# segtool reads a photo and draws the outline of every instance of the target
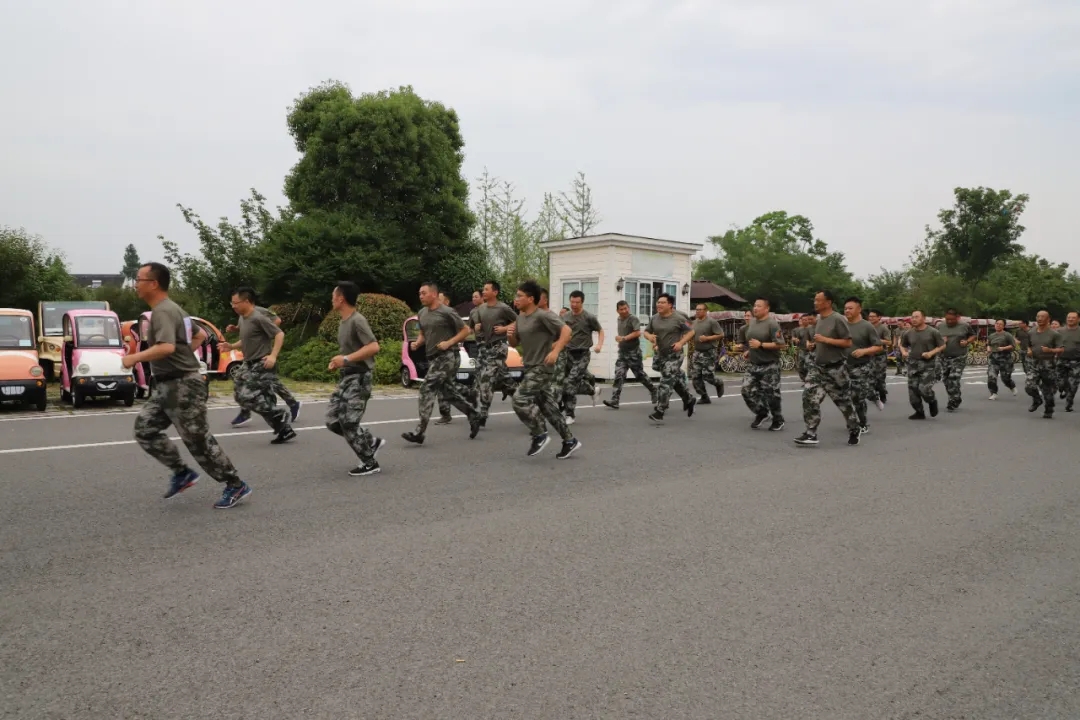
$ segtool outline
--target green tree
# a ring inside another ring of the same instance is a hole
[[[39,236],[29,234],[25,229],[0,226],[0,307],[20,308],[35,311],[39,302],[45,300],[66,300],[78,295],[62,255],[51,250]]]
[[[601,219],[593,203],[591,189],[586,181],[584,173],[579,171],[573,181],[570,193],[560,192],[559,197],[555,202],[558,209],[559,216],[571,235],[577,237],[589,235],[599,224]]]
[[[774,311],[780,313],[806,311],[810,309],[813,295],[822,288],[828,288],[839,296],[860,292],[862,288],[847,269],[844,254],[829,251],[825,242],[814,236],[812,223],[807,217],[776,211],[758,217],[748,227],[735,227],[722,235],[710,237],[710,241],[720,253],[718,257],[701,261],[695,266],[694,277],[707,279],[730,288],[749,299],[759,295],[769,298]]]
[[[134,282],[141,264],[138,252],[134,244],[128,244],[125,249],[122,272],[125,279],[129,284]]]
[[[477,246],[469,237],[475,220],[467,204],[468,185],[461,174],[464,145],[456,112],[439,103],[422,99],[410,87],[356,96],[343,83],[327,82],[298,97],[286,121],[301,157],[285,180],[285,193],[290,202],[291,215],[282,219],[261,252],[268,296],[277,301],[314,300],[317,286],[323,299],[334,282],[345,278],[358,282],[363,290],[413,299],[420,281],[431,278],[460,296],[472,289],[459,286],[460,274],[438,276],[459,269],[458,257],[472,254]]]
[[[866,282],[866,291],[864,301],[864,308],[876,308],[888,316],[904,316],[912,311],[912,291],[910,274],[905,270],[893,271],[882,268],[879,274],[870,276]]]
[[[1036,255],[1021,254],[1013,256],[993,268],[979,287],[981,312],[984,316],[1033,320],[1038,310],[1047,309],[1053,318],[1064,321],[1066,313],[1080,308],[1080,278],[1075,271],[1070,271],[1067,263],[1053,263]]]
[[[1029,199],[1027,194],[1014,195],[1008,189],[999,191],[984,187],[972,188],[956,187],[954,191],[955,203],[953,207],[940,210],[938,217],[941,227],[935,230],[927,226],[925,245],[916,250],[915,266],[923,270],[934,269],[960,277],[968,287],[973,288],[986,277],[996,264],[1024,252],[1018,240],[1025,229],[1019,221]]]
[[[259,285],[259,268],[256,261],[265,246],[267,237],[279,219],[265,207],[266,198],[252,188],[250,197],[241,201],[241,221],[235,224],[222,216],[216,226],[209,225],[194,211],[182,205],[178,206],[186,222],[194,228],[199,241],[199,254],[182,253],[176,243],[159,236],[164,248],[164,259],[171,267],[188,295],[196,299],[196,306],[187,308],[189,312],[198,313],[215,323],[227,323],[234,315],[230,303],[232,291],[240,285]]]

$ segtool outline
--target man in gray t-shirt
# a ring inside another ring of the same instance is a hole
[[[1055,396],[1057,388],[1057,362],[1064,350],[1061,335],[1052,328],[1049,313],[1043,309],[1037,314],[1035,327],[1030,330],[1029,335],[1030,346],[1028,352],[1031,359],[1029,374],[1025,386],[1026,393],[1032,397],[1032,404],[1029,408],[1029,412],[1033,412],[1044,404],[1044,418],[1051,419],[1055,405]]]
[[[284,385],[278,375],[274,375],[272,381],[275,395],[281,398],[289,409],[291,423],[295,423],[299,414],[301,404]],[[270,319],[276,327],[281,327],[282,321],[278,314],[269,308],[255,305],[255,313],[264,315]],[[251,417],[251,412],[241,407],[238,414],[230,423],[235,429],[247,425]],[[239,324],[231,324],[226,327],[226,332],[235,332],[239,330]]]
[[[781,352],[786,345],[780,326],[771,313],[770,302],[765,298],[757,298],[754,303],[751,321],[746,325],[745,340],[748,350],[748,363],[741,390],[744,401],[754,415],[750,428],[758,429],[771,414],[772,420],[769,431],[781,431],[785,424],[781,407]]]
[[[618,353],[615,368],[611,399],[602,401],[604,405],[613,409],[618,409],[622,390],[628,373],[632,372],[639,381],[648,391],[655,403],[656,388],[644,369],[640,340],[642,327],[639,318],[632,313],[628,303],[623,299],[616,304],[617,317],[617,335]]]
[[[645,332],[646,337],[653,345],[655,354],[654,367],[662,376],[657,390],[654,411],[649,417],[656,422],[661,422],[669,404],[670,397],[673,392],[677,393],[683,401],[683,407],[689,417],[693,415],[696,401],[689,393],[685,374],[683,370],[683,347],[693,338],[693,330],[685,316],[674,310],[675,298],[665,292],[656,301],[657,313],[651,317]]]
[[[571,330],[571,340],[566,349],[565,374],[559,381],[562,387],[562,406],[569,423],[574,423],[576,412],[576,400],[578,388],[585,382],[592,354],[597,354],[602,351],[605,335],[599,320],[591,313],[584,309],[584,292],[575,289],[570,295],[570,311],[564,314],[562,319]],[[596,404],[596,393],[593,394],[591,403]],[[594,332],[598,340],[593,344]]]
[[[867,413],[868,402],[875,400],[880,411],[883,407],[874,384],[875,358],[883,352],[883,344],[877,329],[868,321],[863,319],[861,301],[856,297],[850,297],[845,302],[844,315],[849,327],[851,345],[847,350],[847,361],[849,375],[851,379],[852,400],[860,425],[860,432],[864,434],[869,431]]]
[[[260,415],[273,429],[276,436],[271,444],[282,444],[297,437],[289,421],[289,413],[286,409],[276,407],[275,381],[277,377],[276,362],[284,341],[284,334],[268,315],[257,311],[254,299],[254,291],[247,287],[241,287],[234,292],[231,299],[232,308],[239,314],[239,331],[240,339],[238,343],[220,342],[219,352],[228,352],[239,348],[244,353],[244,360],[239,372],[234,373],[234,397],[242,410]]]
[[[987,338],[987,351],[988,355],[987,372],[987,383],[990,394],[989,400],[996,400],[998,389],[998,376],[1015,397],[1017,391],[1012,376],[1014,365],[1014,352],[1016,348],[1017,342],[1014,336],[1005,330],[1005,320],[996,320],[994,330]]]
[[[434,283],[425,283],[420,287],[419,296],[422,307],[417,317],[420,325],[420,334],[410,345],[414,351],[423,346],[429,363],[420,389],[419,398],[419,419],[416,430],[402,434],[402,438],[411,443],[423,444],[427,428],[438,398],[442,397],[466,416],[470,426],[470,439],[476,438],[480,428],[480,414],[469,401],[456,379],[456,373],[460,360],[458,346],[471,332],[457,312],[442,302],[438,288]]]
[[[893,334],[888,324],[883,321],[881,311],[872,308],[868,313],[868,320],[875,329],[882,344],[883,351],[872,356],[873,372],[873,386],[876,403],[881,410],[887,401],[887,380],[888,358],[893,346]]]
[[[803,394],[803,414],[807,430],[794,441],[800,445],[818,445],[817,429],[821,421],[820,406],[826,394],[830,397],[844,416],[849,434],[848,445],[860,444],[861,429],[852,403],[850,378],[845,362],[845,354],[851,343],[847,321],[833,309],[835,300],[830,291],[822,290],[815,295],[814,302],[817,320],[813,338],[815,357]]]
[[[707,306],[700,302],[695,309],[695,318],[692,323],[694,334],[694,350],[689,363],[691,384],[698,396],[698,404],[711,404],[706,384],[712,384],[716,390],[718,399],[724,395],[723,380],[717,377],[716,370],[719,354],[719,343],[725,335],[718,320],[708,316]]]
[[[961,321],[958,310],[950,308],[945,315],[945,321],[937,329],[946,342],[946,347],[941,356],[942,380],[948,396],[947,412],[955,412],[962,403],[962,385],[963,373],[966,366],[969,346],[977,337],[974,329],[967,323]]]
[[[495,391],[502,390],[504,400],[515,391],[515,384],[510,377],[507,367],[508,347],[507,335],[508,329],[517,319],[517,315],[511,307],[497,300],[501,287],[497,281],[492,280],[485,283],[479,305],[473,309],[471,319],[478,344],[477,404],[481,417],[481,427],[485,427]]]
[[[510,327],[509,342],[519,345],[525,374],[519,383],[513,399],[513,410],[530,431],[532,441],[527,456],[536,456],[548,443],[547,423],[551,425],[562,438],[562,447],[556,458],[566,459],[582,445],[572,434],[559,406],[558,391],[553,382],[554,368],[561,352],[570,341],[571,331],[557,315],[538,306],[541,299],[541,288],[532,280],[518,286],[515,297],[515,304],[519,312],[516,322]]]
[[[931,417],[938,415],[938,405],[933,387],[936,380],[936,356],[945,349],[945,341],[936,328],[929,326],[922,311],[916,310],[911,314],[911,327],[904,332],[900,340],[901,355],[907,366],[909,401],[915,411],[908,419],[921,420],[925,419],[923,403],[927,404]]]
[[[371,393],[375,357],[380,349],[367,320],[356,308],[359,291],[358,286],[350,281],[337,284],[332,294],[332,306],[341,317],[338,333],[339,354],[333,357],[328,366],[329,371],[339,370],[340,380],[330,399],[326,419],[326,426],[332,432],[343,437],[361,462],[348,474],[355,477],[372,475],[381,471],[375,456],[385,444],[385,440],[375,437],[361,424]]]
[[[135,419],[134,437],[143,450],[171,470],[173,474],[165,498],[171,498],[196,484],[199,477],[182,459],[175,445],[165,432],[172,424],[197,463],[226,487],[214,507],[222,509],[231,508],[251,494],[251,488],[239,478],[235,468],[210,432],[207,417],[208,390],[191,346],[190,318],[168,295],[172,273],[161,263],[148,263],[139,268],[135,281],[136,294],[152,308],[152,314],[146,339],[148,350],[124,356],[122,362],[128,369],[142,362],[151,363],[154,385],[153,392]]]

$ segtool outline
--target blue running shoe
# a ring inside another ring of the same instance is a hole
[[[245,410],[241,410],[239,414],[231,421],[231,426],[235,428],[243,427],[250,422],[251,416],[249,412]]]
[[[171,478],[168,492],[164,495],[164,499],[169,499],[197,484],[199,478],[199,474],[193,470],[189,469],[176,474]]]
[[[290,406],[291,420],[292,423],[295,423],[299,414],[301,406],[301,404],[298,400],[294,405]]]
[[[213,506],[218,509],[227,509],[233,507],[250,495],[252,491],[248,483],[243,483],[239,486],[232,487],[228,486],[224,489],[222,496]]]

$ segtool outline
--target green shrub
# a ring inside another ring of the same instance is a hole
[[[377,340],[400,340],[404,322],[415,313],[402,301],[387,295],[377,294],[361,294],[358,299],[357,309],[367,320]],[[336,342],[340,318],[337,312],[331,311],[322,321],[319,327],[319,336],[330,342]]]
[[[320,337],[316,337],[293,349],[282,351],[278,364],[279,374],[290,379],[305,382],[336,382],[339,378],[339,373],[326,370],[330,360],[339,353],[339,347],[336,342],[330,343]],[[380,352],[376,355],[373,380],[376,385],[389,385],[399,382],[400,374],[401,341],[388,340],[380,342]]]
[[[287,329],[295,327],[314,326],[316,330],[323,317],[321,311],[313,305],[301,303],[283,303],[271,305],[270,309],[281,318],[283,328]]]

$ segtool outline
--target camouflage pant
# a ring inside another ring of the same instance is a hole
[[[562,354],[567,355],[565,378],[562,385],[562,404],[566,413],[572,416],[576,409],[578,388],[585,384],[585,380],[589,373],[589,365],[592,353],[590,349],[585,351],[567,351]]]
[[[615,367],[613,387],[611,398],[611,403],[617,405],[628,373],[631,372],[649,392],[652,397],[656,395],[656,387],[646,373],[643,364],[643,357],[639,346],[632,349],[619,349]]]
[[[559,391],[557,395],[560,407],[563,407],[563,403],[565,393],[562,389],[566,387],[567,375],[569,371],[569,353],[564,350],[558,357],[554,370],[553,382]],[[595,387],[595,378],[586,369],[585,379],[573,391],[577,394],[593,395]]]
[[[902,376],[907,375],[908,363],[898,351],[894,356],[896,363],[896,376]]]
[[[887,398],[887,381],[888,359],[886,353],[879,353],[873,357],[871,362],[873,367],[872,374],[872,386],[873,392],[870,398],[875,398],[885,402]]]
[[[686,404],[692,400],[688,390],[686,376],[682,368],[683,362],[683,354],[667,354],[654,356],[654,367],[661,375],[656,394],[655,407],[656,411],[663,413],[668,409],[671,395],[674,391]]]
[[[475,378],[473,387],[465,385],[458,384],[458,387],[472,406],[476,406],[477,402],[478,387]],[[451,416],[451,404],[445,395],[440,395],[438,402],[439,411],[441,417],[449,419]],[[454,379],[456,384],[456,373],[460,368],[461,358],[459,350],[454,349]]]
[[[962,403],[962,389],[963,373],[967,363],[967,355],[958,357],[946,356],[941,356],[941,377],[948,396],[948,407],[955,408]]]
[[[1025,375],[1031,375],[1031,368],[1032,358],[1028,356],[1026,350],[1021,350],[1021,364]]]
[[[718,358],[718,351],[715,347],[695,351],[691,357],[690,368],[690,375],[694,391],[700,396],[707,397],[708,393],[706,383],[711,384],[717,389],[717,396],[722,397],[724,393],[724,381],[716,376],[716,370]]]
[[[918,412],[923,412],[923,402],[930,403],[936,403],[936,397],[933,387],[936,381],[936,358],[930,360],[920,359],[913,359],[909,357],[907,364],[908,390],[910,404]]]
[[[1063,400],[1067,392],[1069,373],[1069,367],[1066,361],[1059,356],[1057,363],[1057,388]]]
[[[1034,401],[1043,403],[1046,412],[1053,412],[1055,404],[1055,396],[1057,388],[1057,368],[1054,360],[1039,360],[1031,359],[1030,368],[1025,385],[1025,391]]]
[[[850,365],[848,369],[850,379],[852,403],[861,426],[866,427],[868,403],[879,398],[877,389],[875,385],[875,374],[877,367],[871,358],[871,361],[860,365]]]
[[[261,362],[243,363],[234,376],[234,398],[243,411],[261,416],[275,432],[280,434],[290,428],[290,413],[284,408],[276,407],[277,403],[274,383],[280,384],[276,370],[269,370],[263,367]]]
[[[419,391],[419,409],[420,417],[416,432],[421,435],[425,432],[438,399],[444,399],[447,404],[446,416],[449,416],[449,405],[455,407],[468,417],[472,417],[476,412],[475,408],[470,402],[465,391],[455,377],[460,364],[460,354],[456,347],[430,358],[428,368]]]
[[[1064,369],[1059,375],[1064,378],[1064,385],[1060,387],[1065,393],[1066,407],[1071,408],[1074,403],[1075,397],[1080,386],[1080,359],[1067,359],[1059,361],[1059,367]]]
[[[798,351],[796,357],[796,369],[801,381],[805,383],[807,379],[809,370],[809,363],[810,355],[805,351]]]
[[[995,395],[998,391],[998,375],[1005,387],[1011,390],[1015,389],[1015,384],[1011,377],[1014,370],[1014,360],[1011,352],[993,352],[988,355],[987,374],[987,385],[990,393]]]
[[[849,432],[858,432],[859,422],[854,409],[851,394],[851,380],[846,366],[842,362],[829,366],[813,365],[808,376],[808,387],[804,389],[802,396],[803,414],[807,432],[815,433],[821,422],[821,405],[826,395],[831,398],[843,415]]]
[[[558,390],[554,382],[554,370],[544,365],[525,367],[523,376],[517,387],[512,403],[515,412],[534,437],[545,434],[547,430],[545,422],[549,423],[565,442],[573,437],[558,404]]]
[[[168,427],[173,426],[197,463],[216,480],[237,487],[241,482],[236,470],[210,431],[207,419],[207,404],[208,390],[206,382],[200,374],[192,373],[177,379],[155,382],[151,396],[138,414],[134,426],[134,438],[145,452],[176,473],[189,470],[175,445],[164,432]]]
[[[753,364],[748,365],[743,381],[741,391],[742,396],[747,406],[755,416],[771,413],[775,421],[783,421],[781,406],[781,369],[779,363]]]
[[[372,375],[368,372],[344,375],[330,398],[326,418],[326,427],[344,438],[351,449],[365,463],[373,460],[374,439],[370,432],[361,425],[371,393],[372,383]]]
[[[503,343],[486,344],[478,346],[478,374],[476,382],[477,388],[477,404],[482,417],[487,417],[496,390],[512,390],[514,386],[507,368],[508,344]]]

